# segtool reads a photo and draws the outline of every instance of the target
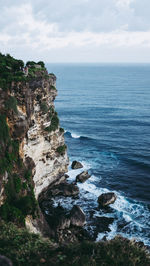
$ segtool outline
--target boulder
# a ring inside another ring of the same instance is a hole
[[[83,168],[83,166],[80,162],[76,161],[73,161],[71,167],[73,169],[78,169]]]
[[[63,183],[62,183],[58,185],[51,188],[51,192],[50,190],[52,196],[57,196],[59,195],[67,197],[68,196],[77,196],[79,193],[79,188],[74,184],[70,184],[66,182],[65,182]]]
[[[89,177],[90,179],[90,174],[89,176],[88,171],[83,171],[83,172],[76,176],[76,182],[79,182],[84,183]]]
[[[100,206],[104,207],[114,203],[117,198],[116,194],[112,192],[108,192],[110,193],[105,193],[101,194],[98,198],[98,202]]]
[[[70,219],[64,216],[62,216],[58,218],[58,221],[57,230],[63,230],[70,227]]]
[[[3,266],[13,266],[12,262],[6,257],[2,255],[0,255],[0,265]]]
[[[82,227],[84,226],[86,222],[86,218],[84,213],[83,211],[79,206],[75,205],[74,205],[70,213],[70,221],[71,225],[77,226],[78,227]]]

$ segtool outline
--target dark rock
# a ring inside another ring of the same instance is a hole
[[[52,196],[56,196],[61,195],[66,197],[69,196],[77,196],[79,193],[79,189],[76,185],[72,184],[67,184],[69,183],[65,182],[63,183],[62,183],[56,186],[52,187],[50,192]]]
[[[83,172],[76,176],[76,182],[79,182],[84,183],[89,177],[90,179],[90,174],[89,176],[88,171],[83,171]]]
[[[71,167],[72,169],[76,169],[83,168],[83,166],[80,162],[76,161],[73,161]]]
[[[62,216],[60,218],[59,216],[57,228],[59,231],[60,229],[63,230],[70,227],[70,219],[68,217]]]
[[[19,119],[15,122],[14,129],[14,137],[18,137],[21,138],[25,137],[26,131],[27,133],[28,125],[28,121],[21,118],[20,119],[18,118]]]
[[[83,227],[85,225],[86,221],[85,215],[83,211],[79,206],[75,205],[75,207],[74,205],[70,213],[70,219],[71,225],[77,226],[79,227]]]
[[[12,266],[13,264],[12,263],[7,257],[0,255],[0,265],[3,266]]]
[[[104,207],[108,205],[113,204],[117,198],[116,194],[112,192],[108,192],[110,193],[105,193],[101,194],[98,198],[98,202],[100,206]]]

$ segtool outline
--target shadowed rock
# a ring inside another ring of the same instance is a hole
[[[0,254],[0,265],[3,266],[13,266],[12,262],[7,258],[8,257],[2,256]]]
[[[84,183],[89,177],[90,179],[90,174],[89,176],[88,171],[83,171],[83,172],[76,176],[76,182],[79,182]]]
[[[84,213],[83,211],[79,206],[75,205],[75,207],[74,205],[70,213],[70,223],[75,226],[82,227],[84,226],[86,222],[86,218]]]
[[[83,168],[83,166],[80,162],[76,161],[73,161],[71,167],[72,169],[76,169]]]
[[[108,192],[110,193],[105,193],[101,194],[98,198],[98,202],[100,206],[104,207],[114,203],[117,198],[116,194],[112,192]]]
[[[77,196],[79,193],[79,189],[76,185],[72,184],[67,184],[69,183],[65,182],[60,184],[56,186],[54,186],[51,190],[51,194],[52,196],[56,196],[61,195],[66,197],[69,196]]]

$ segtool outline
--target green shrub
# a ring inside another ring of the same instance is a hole
[[[75,243],[68,245],[67,244],[59,246],[52,243],[49,239],[43,240],[39,235],[30,233],[24,228],[19,228],[11,223],[5,223],[1,221],[0,224],[0,254],[4,255],[12,260],[14,266],[22,266],[33,265],[39,266],[43,265],[50,266],[99,266],[150,266],[150,257],[146,253],[144,248],[140,248],[137,244],[130,241],[126,239],[120,238],[116,238],[110,241],[102,241],[98,243],[90,242]]]
[[[30,180],[31,176],[32,175],[31,170],[26,170],[24,174],[24,178],[27,180]]]
[[[36,64],[41,65],[42,68],[45,68],[45,65],[43,61],[40,61]]]
[[[16,193],[19,193],[21,190],[22,186],[21,179],[19,177],[15,176],[14,177],[14,184]]]
[[[0,209],[2,219],[3,219],[8,222],[8,221],[12,221],[18,224],[24,224],[25,221],[25,217],[19,209],[12,205],[7,202],[1,206]]]
[[[23,72],[24,62],[21,60],[17,60],[9,55],[10,54],[4,55],[3,56],[0,52],[0,86],[2,89],[7,90],[10,86],[12,81],[26,80],[23,74]]]
[[[11,95],[5,103],[5,108],[8,110],[13,110],[16,114],[18,112],[17,109],[17,101],[15,97],[12,96]]]
[[[44,102],[43,101],[40,105],[41,110],[43,113],[47,113],[48,111],[48,107],[46,103]]]
[[[59,154],[63,155],[65,152],[67,148],[68,147],[64,144],[63,146],[59,146],[56,150]]]
[[[60,128],[60,132],[63,133],[64,133],[64,128]]]
[[[9,130],[8,126],[6,122],[6,117],[4,115],[0,115],[0,141],[2,141],[6,142],[9,138]]]
[[[51,89],[54,90],[56,90],[56,87],[52,85],[51,84]]]
[[[51,119],[51,123],[50,126],[45,128],[45,130],[49,132],[54,131],[57,129],[58,129],[59,123],[59,119],[57,115],[57,112],[55,112],[52,117]]]

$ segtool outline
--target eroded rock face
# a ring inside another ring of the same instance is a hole
[[[98,202],[100,206],[104,207],[114,203],[116,201],[117,197],[115,193],[111,192],[107,193],[105,193],[101,194],[98,198]]]
[[[27,132],[21,143],[20,148],[20,155],[21,153],[24,161],[25,161],[27,157],[32,159],[35,165],[35,173],[33,178],[35,186],[34,190],[36,198],[38,198],[39,194],[47,187],[56,179],[58,175],[62,175],[67,172],[68,160],[67,152],[66,151],[62,154],[58,154],[56,151],[58,147],[64,145],[64,136],[60,129],[59,125],[53,130],[44,130],[51,126],[52,122],[51,117],[54,116],[54,104],[53,102],[57,94],[57,90],[51,89],[51,86],[55,86],[56,80],[50,76],[49,80],[36,80],[30,84],[29,88],[32,92],[29,98],[27,108],[23,109],[27,111],[24,114],[25,118],[30,117],[30,121]]]
[[[90,174],[89,176],[88,171],[83,171],[83,172],[76,176],[76,182],[80,182],[83,183],[88,179],[90,178]]]
[[[75,205],[75,207],[74,205],[71,211],[70,216],[70,218],[71,224],[75,226],[82,227],[84,226],[86,222],[86,218],[84,213],[83,211],[79,206]]]
[[[79,193],[79,189],[76,185],[67,183],[68,182],[63,182],[65,183],[62,183],[53,187],[52,188],[50,192],[53,197],[54,195],[54,197],[59,195],[67,197],[68,196],[73,196],[73,197],[78,195]]]
[[[73,169],[78,169],[83,168],[83,166],[80,162],[76,161],[73,161],[71,167]]]
[[[10,141],[1,141],[1,146],[3,149],[0,154],[1,158],[6,150],[11,154],[12,150],[15,149],[15,154],[16,158],[13,161],[13,155],[11,159],[12,163],[12,170],[11,175],[17,174],[17,178],[21,179],[20,192],[15,191],[15,196],[17,199],[27,197],[32,198],[33,207],[34,209],[34,197],[32,197],[32,191],[34,188],[34,193],[37,200],[41,192],[46,189],[49,185],[57,180],[64,175],[64,174],[68,169],[68,161],[67,150],[64,141],[64,134],[62,130],[60,130],[59,119],[54,107],[54,100],[57,95],[56,84],[56,78],[54,74],[48,75],[41,74],[41,75],[27,81],[12,82],[10,86],[6,91],[0,89],[1,94],[0,105],[0,111],[1,117],[4,113],[6,118],[0,121],[5,120],[6,125],[5,126],[9,131],[9,136],[16,147],[12,146]],[[34,232],[42,233],[45,226],[44,221],[44,217],[40,216],[40,220],[36,219],[34,220],[31,214],[30,208],[28,208],[26,220],[26,225]],[[10,177],[6,169],[0,172],[0,206],[4,204],[7,199],[7,195],[5,189],[5,185],[8,181]],[[9,107],[6,112],[6,104],[10,98],[15,101],[15,110]],[[63,149],[63,152],[58,152]]]

